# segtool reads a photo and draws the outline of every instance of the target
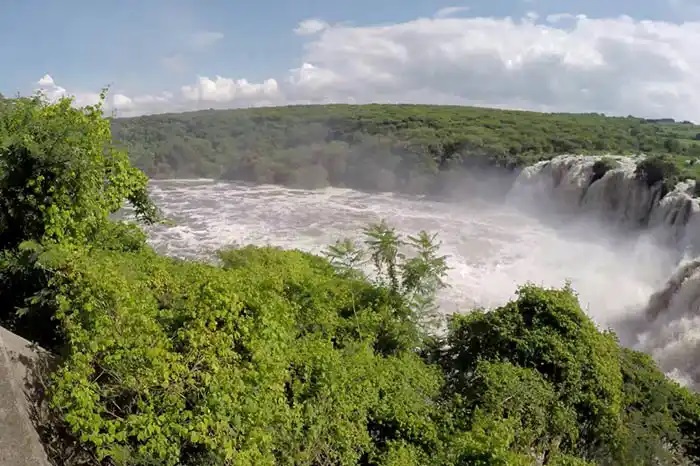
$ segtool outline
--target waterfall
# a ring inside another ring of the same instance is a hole
[[[646,182],[638,179],[634,173],[639,158],[619,156],[596,156],[564,155],[523,169],[517,178],[508,196],[514,201],[541,205],[544,201],[569,212],[588,212],[624,228],[656,230],[665,242],[684,251],[690,248],[693,254],[700,254],[700,201],[690,195],[694,186],[693,180],[680,183],[663,197],[661,182],[649,187]],[[618,166],[610,169],[597,180],[594,175],[594,163],[603,159],[614,161]]]
[[[638,323],[641,330],[634,348],[650,354],[664,371],[684,384],[698,390],[700,389],[700,362],[697,357],[700,353],[700,258],[680,264],[662,288],[651,296],[643,317],[645,321]]]
[[[611,222],[624,229],[642,231],[652,236],[664,246],[678,252],[678,266],[666,282],[651,296],[645,309],[639,310],[625,323],[634,333],[634,338],[629,342],[634,348],[651,354],[664,372],[684,384],[700,391],[700,202],[691,195],[696,182],[690,180],[679,183],[664,196],[660,182],[650,187],[636,177],[635,171],[639,158],[616,156],[587,156],[565,155],[524,168],[516,180],[508,196],[514,202],[522,202],[524,206],[548,203],[548,207],[558,208],[574,213],[585,212]],[[616,166],[597,178],[594,172],[594,164],[604,158],[613,160]]]

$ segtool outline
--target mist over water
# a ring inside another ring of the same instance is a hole
[[[412,234],[424,229],[439,234],[443,253],[448,255],[450,287],[440,296],[443,312],[466,312],[475,307],[495,307],[513,298],[517,286],[528,281],[547,286],[562,286],[568,279],[579,294],[581,304],[591,317],[603,327],[615,326],[630,316],[639,315],[653,293],[663,285],[678,263],[676,255],[659,244],[651,234],[632,232],[621,233],[590,216],[553,213],[545,198],[539,204],[516,193],[494,201],[482,198],[453,196],[450,203],[395,194],[369,194],[347,189],[300,190],[274,186],[255,186],[206,180],[155,181],[152,186],[152,196],[168,217],[177,223],[174,227],[157,226],[149,230],[152,244],[161,252],[180,257],[207,257],[220,248],[234,244],[272,245],[318,252],[338,239],[357,236],[368,223],[385,219],[402,232]]]

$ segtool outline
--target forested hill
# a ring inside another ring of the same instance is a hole
[[[683,159],[700,156],[700,126],[687,122],[677,123],[672,120],[648,120],[631,117],[609,117],[598,114],[553,114],[456,106],[386,105],[358,105],[301,106],[227,110],[214,110],[113,119],[114,137],[127,148],[137,166],[153,177],[208,177],[315,187],[328,184],[373,189],[423,190],[437,171],[473,163],[515,167],[564,153],[650,153],[671,154],[680,166],[688,165]]]

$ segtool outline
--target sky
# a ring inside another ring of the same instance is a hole
[[[118,116],[202,109],[336,102],[345,103],[394,102],[473,105],[548,111],[587,112],[700,120],[700,0],[397,0],[129,0],[111,1],[77,0],[12,0],[3,5],[0,21],[0,94],[9,95],[43,92],[50,100],[70,94],[78,105],[95,103],[102,88],[110,87],[106,106]]]

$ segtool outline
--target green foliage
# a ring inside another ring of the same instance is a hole
[[[646,157],[638,163],[636,167],[635,173],[638,179],[646,183],[650,188],[656,184],[660,182],[664,194],[670,191],[679,182],[680,171],[677,165],[669,158],[665,156]]]
[[[595,154],[668,154],[675,159],[700,156],[700,146],[693,141],[699,127],[692,125],[652,122],[634,118],[607,117],[597,114],[553,114],[454,106],[407,105],[374,105],[351,105],[297,106],[279,108],[218,110],[114,119],[112,123],[116,140],[128,149],[135,164],[153,177],[209,177],[316,188],[329,185],[367,190],[430,192],[442,186],[440,173],[480,166],[515,168],[566,153]]]
[[[591,184],[596,181],[604,177],[605,174],[609,171],[617,168],[621,165],[618,161],[609,157],[605,157],[594,162],[592,169],[593,175],[590,181]]]
[[[127,251],[145,248],[145,235],[137,226],[113,222],[109,217],[128,201],[133,205],[138,219],[148,222],[157,220],[157,212],[147,195],[147,178],[141,171],[131,166],[127,154],[112,147],[110,123],[103,118],[100,104],[79,109],[73,108],[71,99],[62,99],[53,104],[37,97],[11,100],[0,113],[0,252],[0,297],[7,305],[0,309],[0,324],[27,336],[48,348],[54,348],[62,344],[62,338],[53,321],[47,272],[43,265],[40,243],[61,243],[66,250],[80,246]]]
[[[413,453],[424,458],[438,447],[438,434],[433,413],[441,380],[438,369],[427,365],[409,349],[396,349],[388,356],[374,350],[375,343],[387,329],[376,319],[391,310],[374,285],[335,274],[331,266],[318,258],[298,252],[248,248],[241,253],[248,258],[246,265],[226,260],[237,252],[222,253],[224,268],[162,258],[151,252],[43,251],[57,260],[40,265],[53,272],[49,280],[59,328],[63,328],[68,349],[51,387],[51,402],[71,431],[99,458],[108,456],[119,464],[192,464],[194,456],[214,458],[215,464],[374,464],[382,458],[398,454],[396,448],[407,444]]]
[[[613,453],[614,437],[620,425],[622,379],[618,359],[618,346],[611,336],[599,332],[581,310],[574,294],[569,289],[557,290],[546,290],[526,285],[518,291],[518,299],[490,313],[475,312],[453,318],[448,340],[449,348],[443,362],[451,390],[458,393],[470,384],[470,379],[480,360],[508,362],[538,371],[547,381],[555,386],[559,401],[568,410],[573,408],[580,429],[575,437],[567,430],[562,439],[556,439],[563,451],[587,459],[608,457]],[[566,414],[553,416],[566,419]]]
[[[92,242],[97,234],[108,222],[108,216],[120,209],[127,200],[132,203],[139,219],[153,222],[156,213],[146,194],[147,178],[140,170],[131,167],[126,153],[113,148],[109,122],[103,118],[100,104],[79,109],[72,107],[70,99],[64,98],[54,104],[47,103],[39,97],[14,100],[10,109],[0,113],[0,249],[16,248],[24,240],[47,241],[70,241],[84,244]]]
[[[146,248],[137,251],[52,248],[35,250],[25,263],[47,274],[46,302],[54,306],[54,325],[63,331],[63,360],[50,385],[51,401],[58,415],[91,456],[108,457],[117,464],[439,464],[531,464],[536,458],[549,464],[644,464],[659,458],[666,464],[688,455],[697,444],[700,411],[697,397],[667,380],[645,356],[618,347],[613,335],[598,331],[581,310],[571,289],[520,288],[518,299],[486,314],[478,311],[453,317],[446,340],[425,360],[415,352],[414,323],[391,324],[411,311],[398,295],[381,286],[388,277],[367,281],[360,270],[351,273],[309,253],[251,246],[220,252],[221,267],[160,257]]]
[[[373,274],[379,286],[385,288],[394,296],[398,296],[411,312],[408,316],[394,316],[395,320],[407,317],[414,327],[426,330],[438,324],[437,317],[436,294],[448,284],[444,281],[448,269],[445,256],[439,254],[440,244],[435,236],[422,231],[415,236],[410,235],[405,239],[383,220],[364,229],[364,248],[349,239],[339,240],[325,251],[325,255],[338,271],[347,275],[363,278],[368,278],[361,272],[368,260],[373,266]],[[409,251],[408,255],[403,251],[406,247]]]
[[[571,407],[561,403],[553,385],[542,375],[533,369],[516,366],[508,362],[491,362],[483,360],[478,362],[474,370],[469,376],[469,382],[461,387],[450,387],[455,393],[453,414],[459,424],[466,430],[485,429],[491,424],[496,428],[508,428],[512,435],[508,447],[509,451],[514,451],[520,454],[534,454],[539,457],[556,454],[560,444],[575,442],[578,434],[575,413]]]
[[[627,458],[634,458],[649,465],[656,459],[660,459],[668,464],[682,464],[683,452],[689,452],[694,458],[699,459],[700,433],[699,424],[700,404],[697,396],[691,396],[687,391],[663,376],[652,359],[647,355],[627,349],[623,349],[621,362],[624,385],[624,403],[626,407],[624,421],[627,430],[621,445]]]
[[[29,306],[45,306],[45,311],[28,310],[60,329],[63,358],[49,386],[52,405],[68,431],[96,458],[108,457],[117,464],[343,464],[354,465],[423,464],[454,465],[531,464],[536,458],[549,464],[645,464],[656,458],[666,465],[695,451],[700,413],[698,398],[669,381],[640,353],[620,349],[612,335],[598,331],[581,310],[571,289],[520,288],[518,299],[486,314],[478,311],[453,317],[445,340],[423,359],[416,352],[415,323],[401,317],[415,312],[402,295],[384,287],[390,277],[368,281],[361,270],[350,272],[312,254],[251,246],[220,252],[221,267],[165,258],[146,248],[126,251],[33,246],[21,266],[44,273],[43,301],[30,301]]]

